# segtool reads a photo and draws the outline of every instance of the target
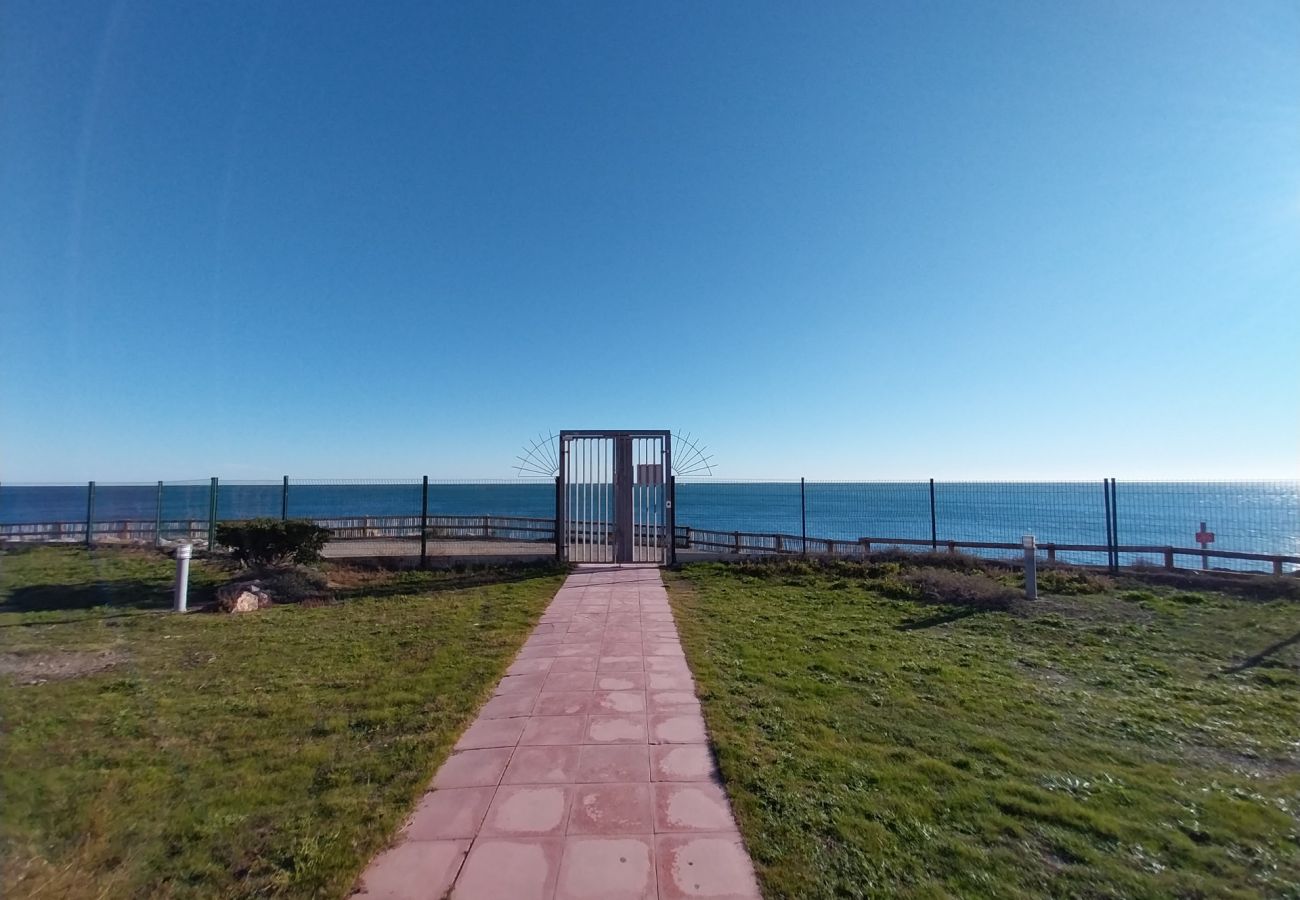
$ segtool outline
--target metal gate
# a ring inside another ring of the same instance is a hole
[[[561,552],[564,559],[574,562],[666,564],[673,561],[673,526],[671,462],[671,437],[668,431],[561,431],[559,443],[560,452],[557,503],[558,535],[562,535]]]

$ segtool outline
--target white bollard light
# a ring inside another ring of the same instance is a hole
[[[181,612],[187,612],[187,599],[189,568],[192,555],[192,544],[182,544],[177,547],[176,554],[176,576],[174,588],[174,611]]]
[[[1033,600],[1037,599],[1036,564],[1036,546],[1035,537],[1031,534],[1026,534],[1022,539],[1024,550],[1025,599]]]

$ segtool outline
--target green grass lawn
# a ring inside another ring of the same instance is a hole
[[[691,565],[668,578],[680,629],[739,821],[769,898],[891,897],[1300,897],[1300,604],[1129,583],[1091,585],[1101,593],[1047,597],[1034,604],[987,612],[917,602],[900,563],[809,565]]]
[[[43,549],[0,557],[0,815],[4,897],[344,897],[369,856],[383,846],[504,669],[562,579],[556,568],[505,569],[484,573],[365,573],[335,568],[340,603],[278,607],[236,616],[198,613],[182,616],[166,612],[173,562],[156,554],[138,552]],[[191,597],[201,603],[229,572],[196,560]]]

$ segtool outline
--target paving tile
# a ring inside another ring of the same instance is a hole
[[[641,641],[611,641],[607,639],[605,643],[603,643],[601,651],[601,656],[640,656],[644,655]]]
[[[542,646],[562,643],[563,638],[562,634],[551,633],[541,634],[534,633],[525,642],[524,646]]]
[[[462,868],[450,900],[550,900],[554,895],[564,843],[563,838],[543,839],[512,838],[508,839],[478,839],[474,844]]]
[[[441,840],[437,841],[407,841],[381,853],[370,863],[362,878],[359,891],[353,896],[361,900],[426,900],[430,897],[440,897],[450,889],[470,845],[470,840]]]
[[[700,713],[700,703],[693,691],[684,690],[676,691],[650,691],[647,696],[648,709],[653,713],[680,712],[689,712]]]
[[[758,900],[757,886],[721,783],[659,571],[649,568],[578,570],[565,582],[474,723],[466,731],[402,831],[404,841],[375,859],[361,880],[361,897],[441,898],[454,878],[453,900],[678,900],[682,898]]]
[[[542,716],[570,716],[587,714],[593,698],[593,692],[583,691],[544,692],[537,696],[532,711],[533,715]]]
[[[630,672],[598,673],[595,682],[595,689],[608,691],[643,690],[647,687],[647,676],[645,672]]]
[[[654,806],[654,823],[656,832],[715,832],[735,830],[735,823],[724,791],[717,785],[699,782],[657,782],[653,784]]]
[[[713,754],[709,746],[704,744],[658,744],[650,747],[651,780],[667,782],[705,782],[718,783],[719,776]]]
[[[749,857],[738,835],[734,833],[717,834],[657,835],[655,851],[659,900],[693,900],[697,898],[712,900],[760,900],[761,896]]]
[[[498,747],[514,747],[526,723],[526,718],[478,719],[468,728],[455,745],[455,750],[465,750]]]
[[[703,717],[698,713],[671,712],[654,714],[649,717],[649,742],[658,744],[667,743],[705,743],[709,740]]]
[[[569,691],[588,691],[593,690],[596,676],[594,672],[554,672],[546,676],[541,690],[548,692]]]
[[[526,716],[530,714],[536,701],[533,693],[529,691],[494,696],[482,707],[479,713],[479,718],[484,719],[506,718],[516,716]]]
[[[567,834],[597,834],[608,835],[631,834],[650,834],[653,829],[650,783],[599,783],[575,786],[567,830]]]
[[[599,642],[588,641],[574,643],[561,645],[556,649],[554,655],[560,658],[571,657],[590,657],[599,655]]]
[[[649,778],[648,750],[645,745],[585,745],[581,748],[575,782],[580,783],[629,782],[646,782]]]
[[[656,900],[657,894],[653,837],[646,835],[611,837],[589,836],[566,837],[555,900]]]
[[[645,671],[650,672],[690,675],[690,671],[684,659],[675,657],[664,657],[648,656],[644,658]],[[520,676],[524,678],[533,676]]]
[[[589,715],[584,743],[600,744],[605,743],[647,743],[647,728],[646,715]]]
[[[543,784],[539,785],[503,785],[497,789],[478,833],[483,836],[529,837],[559,836],[563,834],[569,810],[573,789],[571,785]]]
[[[571,784],[578,781],[579,761],[581,746],[522,746],[515,749],[501,780],[501,784],[539,784],[552,783]]]
[[[582,715],[562,715],[560,716],[533,716],[528,719],[519,741],[519,746],[552,745],[580,745],[585,734],[587,717]]]
[[[601,656],[598,661],[598,671],[603,674],[607,674],[631,671],[640,673],[645,667],[646,659],[639,655],[623,655],[621,656]]]
[[[677,642],[666,642],[660,641],[651,643],[647,642],[644,646],[644,652],[646,656],[651,657],[684,658],[684,653],[681,645]]]
[[[518,659],[506,670],[506,675],[546,674],[550,669],[555,661],[552,657],[540,657],[528,659]]]
[[[473,838],[477,832],[496,790],[496,787],[469,787],[465,788],[439,789],[425,794],[402,829],[402,835],[407,841],[428,841],[461,838]]]
[[[646,699],[643,691],[635,690],[626,691],[595,691],[591,696],[590,707],[587,711],[593,714],[621,714],[630,713],[637,714],[646,712]]]
[[[549,676],[544,674],[528,674],[524,675],[504,676],[499,682],[494,692],[497,695],[516,693],[538,692],[542,689],[542,685]]]
[[[436,789],[494,786],[499,782],[513,752],[510,747],[467,750],[454,753],[441,765],[431,785]]]
[[[550,668],[550,672],[572,672],[577,671],[596,672],[598,664],[598,657],[594,656],[579,656],[556,658]]]

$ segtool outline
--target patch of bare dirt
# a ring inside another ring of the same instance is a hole
[[[20,653],[0,653],[0,677],[9,677],[21,684],[32,684],[71,679],[103,671],[126,661],[127,654],[114,650]]]

